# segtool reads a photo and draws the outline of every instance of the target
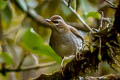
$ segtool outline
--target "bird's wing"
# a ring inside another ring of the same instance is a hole
[[[69,26],[70,29],[73,34],[74,34],[81,39],[82,39],[82,40],[84,44],[84,39],[83,38],[80,34],[77,29],[71,26]]]

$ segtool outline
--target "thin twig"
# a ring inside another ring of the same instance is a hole
[[[22,68],[11,69],[9,68],[4,68],[4,71],[5,72],[18,72],[25,71],[34,70],[47,67],[56,65],[56,63],[50,63],[52,64],[42,65],[43,66],[39,65],[33,66]],[[0,69],[0,73],[2,73],[3,71],[2,69]]]
[[[118,8],[114,5],[116,4],[114,4],[110,1],[109,0],[105,0],[105,2],[107,2],[110,6],[111,8],[116,9]]]
[[[101,12],[101,16],[100,25],[98,30],[101,30],[103,26],[103,22],[104,14],[105,13]]]
[[[20,69],[27,55],[28,54],[24,54],[17,68],[18,69]]]
[[[89,31],[93,33],[94,32],[90,27],[90,25],[89,27],[87,23],[86,25],[86,23],[75,10],[70,6],[69,8],[78,18],[82,23]],[[68,3],[64,0],[63,1],[66,6],[68,6]]]
[[[70,6],[71,2],[71,0],[68,0],[68,8]]]

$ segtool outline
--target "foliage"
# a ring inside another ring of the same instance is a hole
[[[87,19],[89,17],[93,17],[97,19],[100,19],[101,17],[100,13],[96,12],[90,12],[86,15]]]
[[[61,62],[61,58],[57,55],[56,54],[48,45],[43,43],[42,39],[39,35],[34,32],[34,33],[30,31],[33,29],[28,29],[25,33],[22,39],[23,41],[23,46],[30,51],[30,52],[35,53],[41,56],[42,55],[47,55],[54,59],[59,63]]]
[[[9,64],[8,65],[12,64],[12,59],[10,55],[9,54],[4,52],[5,53],[0,53],[0,61],[1,65],[3,63]]]
[[[0,0],[0,10],[2,10],[7,6],[8,2],[9,1]]]

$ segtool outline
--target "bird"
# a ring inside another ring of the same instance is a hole
[[[81,36],[78,30],[70,25],[67,24],[61,16],[57,15],[53,15],[53,16],[49,18],[51,19],[46,19],[46,20],[49,24],[53,25],[52,30],[51,36],[50,39],[50,45],[53,50],[60,56],[63,58],[62,63],[61,61],[61,65],[63,65],[64,59],[69,59],[69,57],[73,57],[73,56],[78,54],[81,49],[82,49],[84,41],[83,37]]]

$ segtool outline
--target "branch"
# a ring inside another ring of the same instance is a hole
[[[77,62],[75,58],[70,62],[66,65],[62,72],[60,71],[55,73],[51,75],[49,75],[43,74],[36,79],[33,80],[57,80],[55,79],[60,80],[77,80],[75,79],[80,80],[118,80],[120,79],[120,75],[114,74],[110,74],[98,77],[90,76],[85,76],[87,71],[88,72],[89,72],[93,70],[96,72],[98,65],[100,61],[98,60],[96,56],[97,56],[96,52],[91,54],[89,51],[85,51],[84,53],[83,51],[81,56],[80,54],[80,58]],[[93,71],[92,74],[94,74]],[[84,76],[86,77],[81,77]],[[65,75],[62,75],[63,74]]]
[[[85,74],[85,70],[87,69],[92,70],[96,70],[96,66],[97,66],[99,62],[96,56],[97,56],[96,53],[92,53],[92,54],[88,51],[83,51],[85,52],[81,52],[80,59],[79,60],[75,60],[77,59],[75,58],[65,66],[65,68],[61,71],[63,72],[60,71],[55,73],[51,75],[44,75],[44,74],[39,77],[36,79],[34,80],[56,80],[57,77],[57,80],[75,80],[72,78],[78,78],[79,75],[83,76],[81,75]],[[89,54],[91,55],[88,55]]]
[[[111,8],[116,9],[118,8],[114,5],[116,4],[114,4],[109,0],[105,0],[105,2],[107,2],[110,6]]]
[[[27,55],[28,54],[23,54],[22,58],[17,68],[18,69],[20,69]]]
[[[75,10],[70,6],[69,7],[69,8],[78,18],[87,29],[93,33],[93,31],[90,27],[90,25],[89,27],[86,23]],[[68,6],[68,3],[64,0],[63,1],[66,6]]]
[[[120,79],[120,75],[114,74],[107,74],[109,75],[105,75],[100,77],[94,77],[90,76],[84,77],[81,79],[88,80],[119,80]]]
[[[84,77],[80,77],[76,80],[119,80],[120,79],[120,75],[114,74],[109,74],[107,75],[106,75],[98,77],[88,76]],[[44,74],[43,76],[42,74],[42,78],[38,79],[34,79],[37,80],[52,80],[50,79],[46,79]],[[59,80],[61,79],[56,79]],[[77,79],[72,79],[75,80]]]
[[[4,68],[4,72],[18,72],[25,71],[34,70],[47,67],[52,66],[53,66],[57,63],[52,63],[50,64],[43,65],[41,66],[42,65],[33,66],[22,68],[11,69],[9,68]],[[1,74],[3,71],[3,69],[1,69],[0,72]]]
[[[6,68],[5,67],[4,72],[17,72],[26,71],[32,70],[35,69],[33,70],[38,69],[42,67],[36,66],[35,67],[31,67],[23,68],[12,69]],[[0,69],[0,73],[2,73],[3,72],[3,68],[1,71]]]

